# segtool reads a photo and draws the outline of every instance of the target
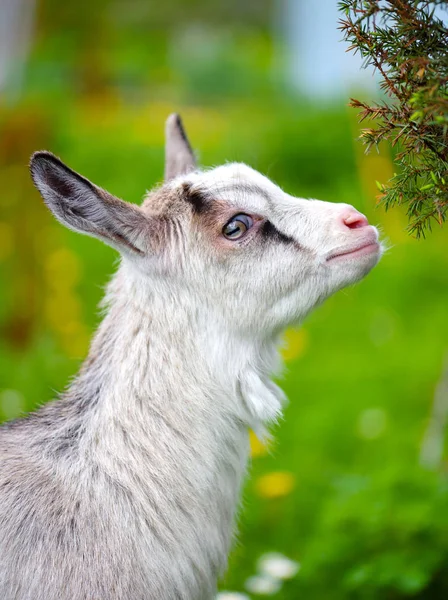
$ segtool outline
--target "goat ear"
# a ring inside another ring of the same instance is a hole
[[[165,136],[165,181],[169,181],[179,175],[187,173],[196,170],[196,160],[193,152],[185,132],[180,116],[176,114],[171,114],[166,121]]]
[[[79,232],[99,238],[120,251],[135,254],[140,254],[144,252],[144,241],[148,223],[145,215],[138,207],[118,199],[69,168],[50,152],[37,152],[32,157],[30,164],[31,175],[35,185],[41,194],[47,206],[58,220],[69,228]]]

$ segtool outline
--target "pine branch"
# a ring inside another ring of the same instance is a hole
[[[372,67],[381,74],[380,86],[387,96],[382,103],[367,104],[351,98],[350,105],[360,110],[360,121],[370,120],[373,127],[362,130],[361,137],[367,151],[385,141],[397,148],[396,161],[399,170],[390,181],[379,185],[380,193],[377,199],[387,209],[396,205],[406,205],[409,219],[409,230],[419,236],[430,230],[433,220],[441,225],[448,219],[448,28],[434,15],[434,7],[438,5],[448,9],[448,1],[400,0],[344,0],[339,2],[339,9],[345,15],[340,21],[340,28],[346,41],[350,44],[348,50],[361,55],[365,67]]]

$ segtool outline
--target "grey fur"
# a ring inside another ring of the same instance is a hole
[[[349,229],[340,223],[351,207],[291,198],[258,173],[243,165],[228,165],[206,172],[193,172],[192,153],[177,117],[171,117],[167,126],[167,183],[147,197],[142,207],[131,206],[91,184],[48,153],[37,153],[31,163],[32,176],[48,207],[68,227],[99,238],[120,250],[123,260],[107,291],[106,315],[93,340],[89,354],[74,382],[60,398],[25,418],[4,425],[0,430],[0,599],[4,600],[212,600],[219,576],[225,570],[239,495],[249,453],[248,427],[263,434],[265,425],[279,417],[284,396],[269,377],[278,369],[278,333],[287,325],[300,320],[317,304],[338,289],[363,277],[379,259],[380,247],[371,255],[349,260],[331,260],[335,250],[354,247],[364,239],[376,244],[375,228]],[[241,243],[226,240],[221,231],[226,222],[237,212],[254,213],[254,225]]]

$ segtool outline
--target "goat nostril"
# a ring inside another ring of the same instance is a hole
[[[343,223],[350,229],[354,229],[364,227],[369,225],[368,221],[366,217],[360,213],[354,211],[350,213],[350,214],[343,218]]]

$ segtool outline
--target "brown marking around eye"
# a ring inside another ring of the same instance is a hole
[[[182,184],[182,189],[185,201],[189,203],[192,206],[193,210],[196,214],[200,214],[206,211],[209,207],[209,202],[206,193],[200,190],[196,190],[192,188],[191,184],[187,183]]]
[[[276,228],[270,221],[266,220],[260,230],[260,232],[265,240],[271,239],[283,244],[294,245],[297,249],[302,250],[304,249],[302,245],[293,238],[285,234]]]
[[[223,234],[223,229],[227,223],[240,213],[247,214],[244,209],[238,210],[233,206],[222,200],[212,200],[207,203],[207,209],[201,213],[193,213],[193,225],[196,225],[198,231],[205,235],[209,242],[213,247],[221,252],[238,250],[238,248],[242,248],[253,240],[263,223],[263,217],[251,214],[249,215],[253,221],[253,226],[240,238],[236,240],[227,239]]]
[[[240,213],[248,214],[243,207],[239,210],[233,205],[220,198],[213,197],[209,190],[195,188],[192,183],[184,182],[178,189],[177,200],[176,204],[181,203],[183,207],[190,206],[192,210],[193,222],[199,230],[205,233],[212,245],[223,250],[229,250],[241,248],[252,241],[257,234],[264,243],[270,240],[278,243],[294,245],[298,249],[303,250],[302,246],[291,237],[281,232],[269,221],[259,215],[249,214],[254,223],[247,233],[238,240],[228,240],[223,234],[223,228],[229,221]],[[228,185],[227,189],[256,193],[261,191],[256,187],[240,185]],[[168,198],[165,198],[165,211],[168,207]],[[222,192],[225,186],[221,186],[218,192]],[[172,204],[169,208],[174,208]]]

